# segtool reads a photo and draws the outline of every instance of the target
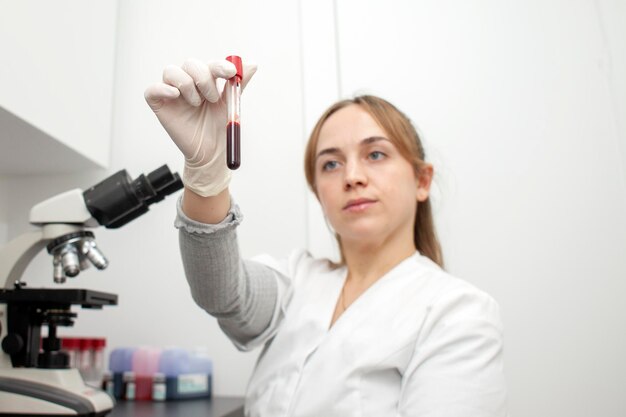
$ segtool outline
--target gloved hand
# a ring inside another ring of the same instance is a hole
[[[217,78],[229,79],[236,74],[236,68],[231,62],[224,60],[217,61],[207,64],[195,59],[189,59],[180,67],[172,65],[166,67],[163,73],[163,81],[147,88],[144,95],[147,102],[173,141],[185,157],[185,166],[183,174],[183,182],[187,188],[202,196],[215,196],[226,188],[230,182],[231,172],[226,165],[226,136],[227,110],[224,92],[219,92],[216,83]],[[242,91],[256,71],[256,65],[243,65]]]

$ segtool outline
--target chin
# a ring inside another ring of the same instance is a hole
[[[343,243],[352,242],[359,244],[359,245],[366,244],[369,242],[374,243],[381,240],[381,238],[385,235],[384,231],[379,228],[367,227],[351,227],[351,228],[342,230],[342,231],[337,233],[341,239]]]

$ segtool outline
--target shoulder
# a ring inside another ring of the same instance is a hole
[[[428,289],[429,295],[427,303],[430,319],[435,322],[450,324],[458,322],[481,321],[489,322],[500,331],[502,327],[499,304],[492,296],[472,283],[445,271],[429,259],[419,254],[418,260],[425,285]]]

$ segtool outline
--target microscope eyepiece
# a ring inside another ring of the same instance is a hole
[[[148,211],[148,206],[163,199],[168,195],[182,188],[183,184],[178,174],[170,171],[166,164],[146,175],[141,175],[133,181],[125,170],[121,170],[94,186],[85,191],[83,195],[87,208],[98,223],[108,228],[119,228]]]

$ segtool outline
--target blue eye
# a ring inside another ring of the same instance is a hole
[[[385,155],[385,154],[379,151],[374,151],[369,154],[369,158],[372,160],[378,160],[382,159]]]
[[[336,168],[338,164],[337,161],[326,161],[322,166],[322,171],[329,171]]]

